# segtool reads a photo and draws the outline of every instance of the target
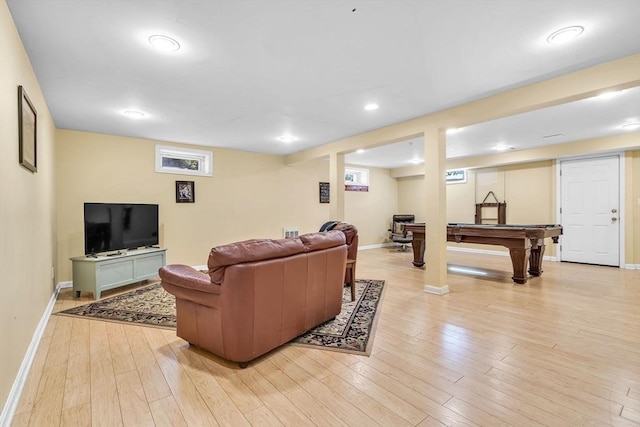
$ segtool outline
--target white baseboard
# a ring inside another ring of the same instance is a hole
[[[445,287],[440,287],[429,285],[425,285],[424,288],[424,292],[427,293],[439,295],[443,295],[449,293],[449,289],[448,285],[443,286]]]
[[[5,427],[9,427],[11,423],[27,378],[40,342],[61,288],[66,287],[70,287],[72,282],[61,282],[56,287],[32,337],[31,341],[13,384],[0,416],[0,426]]]
[[[396,244],[392,242],[388,242],[388,243],[377,244],[361,246],[358,246],[358,250],[365,250],[381,248],[390,247],[395,246]]]
[[[640,264],[626,264],[620,268],[636,270],[640,270]]]

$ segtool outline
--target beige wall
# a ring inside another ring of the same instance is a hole
[[[251,238],[280,238],[284,227],[298,228],[302,234],[315,231],[329,218],[329,204],[319,204],[318,183],[329,179],[328,162],[318,159],[291,166],[285,166],[282,156],[243,152],[225,149],[213,149],[213,177],[194,177],[155,172],[154,166],[156,141],[64,130],[57,130],[56,160],[58,168],[57,193],[60,280],[71,280],[71,257],[83,254],[83,202],[158,203],[160,208],[160,244],[168,249],[167,262],[194,265],[206,264],[209,250],[215,245]],[[388,228],[387,219],[396,208],[397,184],[387,170],[370,168],[370,192],[346,192],[345,220],[358,226],[361,245],[370,245],[382,242],[380,234]],[[193,180],[195,184],[195,204],[175,204],[175,180]]]
[[[83,255],[83,202],[159,203],[161,246],[168,248],[167,262],[194,265],[206,264],[209,250],[215,245],[251,238],[280,238],[286,226],[299,228],[301,232],[317,231],[320,225],[328,219],[328,205],[320,204],[318,198],[318,181],[327,181],[328,173],[326,163],[320,160],[307,162],[295,167],[285,166],[281,156],[243,152],[224,149],[213,149],[213,177],[198,177],[160,173],[155,172],[155,144],[168,145],[155,141],[71,131],[59,130],[57,134],[58,196],[57,202],[58,220],[60,280],[71,280],[71,265],[69,257]],[[195,184],[195,204],[175,203],[175,180],[193,180]]]
[[[473,223],[475,219],[475,204],[482,202],[488,191],[493,191],[501,202],[507,200],[507,224],[548,224],[556,222],[556,162],[551,160],[467,170],[467,183],[447,184],[447,222],[462,222]],[[623,158],[625,174],[625,227],[623,231],[625,236],[624,265],[640,265],[640,150],[626,151]],[[415,214],[417,221],[423,221],[425,216],[423,198],[425,181],[422,175],[398,177],[398,199],[399,211]],[[480,245],[460,245],[448,243],[450,247],[468,247],[487,250],[503,250],[499,247],[488,248]],[[557,253],[554,245],[547,245],[546,255],[553,256]],[[556,148],[550,146],[549,150],[553,153]],[[469,159],[470,164],[478,160]]]
[[[391,177],[389,169],[368,168],[370,173],[370,184],[368,192],[345,192],[345,221],[355,224],[359,231],[359,245],[364,246],[380,244],[389,241],[389,231],[392,215],[398,212],[398,185],[397,180]]]
[[[52,295],[53,288],[52,269],[55,261],[56,243],[54,192],[55,171],[54,152],[54,124],[31,66],[18,35],[5,1],[0,0],[0,269],[0,367],[0,402],[4,403],[8,396],[33,335]],[[19,84],[24,87],[37,112],[37,174],[18,165],[18,133],[17,88]]]
[[[507,201],[507,222],[512,224],[521,223],[533,223],[546,224],[554,222],[555,212],[555,195],[554,162],[547,161],[490,168],[484,168],[467,171],[467,183],[447,184],[447,222],[460,222],[473,223],[475,219],[475,203],[481,203],[489,191],[493,191],[500,202]],[[403,213],[415,213],[417,221],[424,221],[424,203],[421,196],[425,185],[423,176],[398,178],[399,208]],[[551,188],[554,193],[548,193]],[[530,185],[533,181],[537,185]]]
[[[636,150],[625,153],[624,165],[625,169],[625,208],[624,212],[625,216],[625,264],[631,264],[640,265],[640,150]]]

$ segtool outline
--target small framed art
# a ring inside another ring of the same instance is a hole
[[[194,181],[176,181],[176,203],[195,203],[195,185]]]
[[[330,203],[330,183],[328,182],[319,182],[319,202],[322,203]]]
[[[28,97],[22,85],[18,86],[18,115],[19,137],[19,163],[27,169],[33,172],[37,172],[37,114],[33,105]]]

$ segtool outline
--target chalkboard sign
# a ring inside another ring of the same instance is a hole
[[[329,182],[319,182],[319,202],[322,203],[329,203],[330,201],[330,186]]]

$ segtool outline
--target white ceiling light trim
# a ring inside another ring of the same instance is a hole
[[[379,105],[375,103],[371,103],[366,105],[365,104],[364,109],[367,111],[373,111],[378,109],[379,107]]]
[[[151,46],[155,49],[164,52],[174,52],[179,50],[181,46],[178,41],[168,36],[159,34],[155,34],[148,37],[148,41]]]
[[[554,32],[547,37],[547,42],[551,44],[562,44],[571,41],[575,39],[583,33],[584,27],[575,25],[577,26],[571,26],[560,29]]]
[[[126,110],[122,112],[125,116],[131,119],[137,120],[145,118],[145,113],[135,110]]]
[[[605,100],[613,98],[622,93],[620,92],[622,91],[606,91],[608,92],[604,92],[596,96],[595,99],[601,100]]]
[[[512,146],[508,145],[504,143],[498,143],[491,149],[498,151],[505,151],[515,148]]]
[[[284,143],[291,143],[297,140],[298,140],[298,138],[292,135],[286,134],[279,137],[278,136],[278,140]]]

